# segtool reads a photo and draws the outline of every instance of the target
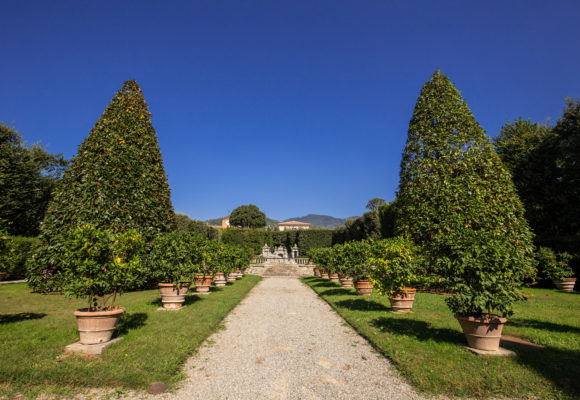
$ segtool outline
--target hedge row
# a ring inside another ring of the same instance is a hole
[[[323,229],[296,230],[294,231],[274,231],[265,229],[235,228],[228,228],[221,232],[221,240],[223,243],[250,247],[256,254],[260,254],[265,243],[270,247],[284,245],[289,251],[295,243],[298,245],[301,256],[305,256],[310,249],[324,247],[330,247],[333,243],[333,230]]]
[[[1,270],[7,273],[5,280],[15,280],[24,279],[26,274],[26,262],[34,249],[37,239],[33,237],[12,236],[7,238],[5,243],[6,247],[3,255],[2,256],[2,265]]]

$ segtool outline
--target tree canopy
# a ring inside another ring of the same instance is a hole
[[[237,227],[260,228],[266,226],[266,215],[255,205],[251,204],[249,205],[243,205],[238,207],[231,212],[229,221],[231,226]]]
[[[366,206],[367,209],[373,211],[378,211],[379,207],[384,204],[386,203],[384,199],[380,198],[374,198],[370,200],[369,200]]]
[[[25,145],[22,137],[15,129],[0,123],[0,218],[6,220],[8,232],[12,235],[33,236],[37,235],[40,223],[43,218],[54,188],[68,164],[61,154],[54,155],[49,153],[39,144]]]
[[[580,101],[567,100],[562,117],[558,119],[556,125],[551,127],[519,118],[512,122],[505,123],[495,141],[497,152],[510,170],[519,194],[524,204],[530,225],[536,234],[536,243],[541,246],[548,246],[557,251],[566,251],[578,254],[580,249],[580,177],[580,107]]]

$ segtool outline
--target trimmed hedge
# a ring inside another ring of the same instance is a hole
[[[220,232],[222,233],[220,239],[223,243],[248,247],[252,249],[255,255],[260,254],[265,243],[270,247],[283,245],[289,250],[297,243],[301,256],[305,256],[310,249],[325,247],[331,247],[333,243],[333,230],[322,229],[275,231],[265,229],[235,228],[228,228]]]
[[[61,289],[62,253],[66,233],[84,224],[89,224],[98,229],[119,233],[135,228],[149,243],[156,234],[175,230],[176,225],[175,216],[170,197],[170,192],[155,131],[151,123],[151,116],[141,90],[135,81],[127,81],[115,96],[80,147],[70,167],[66,170],[50,204],[41,227],[40,244],[30,261],[28,269],[29,285],[35,290],[44,292]]]
[[[26,275],[26,263],[28,259],[32,254],[34,247],[38,241],[36,238],[32,237],[12,236],[6,241],[7,249],[5,257],[5,272],[7,272],[6,280],[15,280],[24,279]]]

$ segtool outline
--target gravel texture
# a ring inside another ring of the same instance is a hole
[[[374,352],[369,344],[352,330],[334,311],[309,288],[295,278],[269,277],[260,282],[241,303],[224,319],[225,328],[212,335],[194,356],[186,364],[185,371],[187,378],[176,392],[158,395],[154,398],[171,399],[416,399],[420,398],[408,384],[404,383],[387,360]]]

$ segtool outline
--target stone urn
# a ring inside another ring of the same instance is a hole
[[[313,272],[314,276],[316,277],[320,277],[321,275],[320,269],[318,267],[314,267]]]
[[[323,270],[321,270],[321,275],[319,276],[323,279],[324,279],[328,280],[329,278],[329,273],[327,271]]]
[[[210,287],[213,279],[213,275],[199,275],[194,277],[195,289],[195,293],[198,294],[210,294]]]
[[[553,280],[554,283],[559,290],[570,293],[574,291],[574,287],[576,282],[576,278],[566,278],[563,280]]]
[[[228,274],[227,277],[227,282],[230,282],[231,283],[236,281],[236,278],[235,273],[231,272],[233,273]]]
[[[389,298],[391,305],[392,311],[398,313],[407,313],[411,311],[415,297],[416,289],[412,288],[406,288],[397,291]]]
[[[331,273],[330,272],[329,277],[330,282],[334,282],[338,283],[339,281],[339,277],[338,273]]]
[[[242,274],[241,270],[236,270],[235,272],[236,276],[235,274],[236,279],[241,279],[243,276],[243,272]]]
[[[366,296],[371,295],[373,287],[373,286],[368,278],[364,278],[366,279],[360,279],[355,282],[355,287],[357,294],[357,295]]]
[[[74,312],[76,317],[80,340],[80,344],[88,345],[104,343],[110,341],[117,323],[125,311],[126,308],[118,307],[111,310],[101,311],[87,311],[87,309],[81,309]]]
[[[214,283],[216,287],[222,287],[226,286],[227,282],[227,281],[226,277],[224,273],[216,273],[214,277]]]
[[[353,287],[353,279],[347,276],[340,274],[339,275],[339,279],[342,288],[349,289]]]
[[[185,301],[185,297],[188,291],[190,286],[189,282],[185,283],[182,283],[178,285],[170,283],[159,283],[158,285],[160,292],[161,297],[162,305],[164,309],[175,310],[179,310],[182,306]]]
[[[477,317],[471,316],[463,316],[459,314],[455,314],[455,317],[458,321],[466,337],[469,347],[480,350],[491,351],[497,351],[499,348],[503,325],[507,322],[507,319],[496,315],[485,315]]]

